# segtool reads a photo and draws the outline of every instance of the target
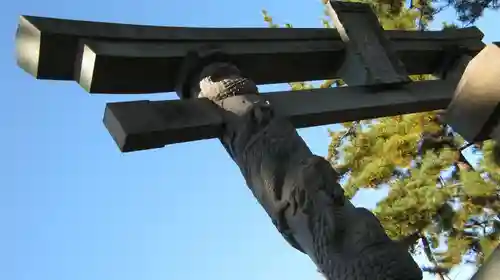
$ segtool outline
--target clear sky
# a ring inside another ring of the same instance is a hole
[[[134,96],[90,96],[74,82],[37,81],[16,66],[14,56],[14,36],[19,15],[23,14],[89,20],[143,24],[181,26],[241,27],[246,26],[265,27],[259,10],[266,8],[278,22],[291,22],[297,27],[320,27],[321,7],[318,0],[286,1],[251,1],[109,0],[103,1],[19,0],[3,3],[0,15],[0,79],[2,88],[0,107],[0,145],[3,149],[0,158],[0,279],[17,280],[140,280],[200,279],[213,280],[321,279],[308,258],[289,247],[274,228],[245,185],[237,169],[217,140],[179,144],[156,150],[121,154],[102,124],[103,110],[106,102],[138,99]],[[326,155],[328,140],[326,126],[300,131],[316,154]],[[500,40],[500,13],[489,13],[478,25],[486,35],[486,41]],[[356,204],[372,207],[380,195],[366,194],[355,199]],[[144,95],[141,99],[171,99],[175,94]],[[466,279],[462,272],[459,279]]]

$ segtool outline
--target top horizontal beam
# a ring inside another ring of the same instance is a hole
[[[226,49],[236,49],[233,55],[243,73],[261,84],[327,79],[336,78],[336,70],[342,64],[344,55],[343,43],[337,31],[333,29],[315,28],[202,28],[168,27],[136,25],[69,20],[29,16],[21,16],[16,36],[16,52],[19,66],[38,79],[61,80],[79,80],[82,73],[79,65],[83,50],[82,42],[86,40],[98,44],[110,44],[116,46],[115,50],[106,48],[105,59],[92,65],[91,76],[97,72],[108,72],[106,79],[88,88],[91,93],[149,93],[174,91],[176,75],[183,57],[187,52],[208,45]],[[476,54],[485,46],[481,41],[483,34],[476,27],[456,30],[416,32],[417,31],[384,31],[384,35],[391,41],[392,46],[410,74],[432,73],[439,64],[445,47],[453,45],[463,47],[472,55]],[[120,76],[120,71],[115,75],[109,75],[108,69],[136,68],[127,70],[131,76]],[[253,44],[256,48],[255,52],[241,51],[235,45]],[[154,48],[165,50],[158,56],[140,52]],[[169,45],[175,45],[176,53],[167,52]],[[326,49],[324,45],[329,45],[332,49]]]
[[[113,40],[170,41],[197,41],[260,40],[341,40],[340,35],[334,30],[333,35],[331,29],[321,28],[256,28],[252,27],[230,28],[156,26],[150,25],[142,25],[74,20],[24,15],[20,16],[19,27],[30,26],[49,36],[57,36],[79,38],[87,38]],[[483,34],[477,28],[472,27],[457,29],[449,29],[445,31],[418,31],[394,30],[386,31],[390,38],[397,40],[447,40],[471,38],[477,38],[478,34]]]

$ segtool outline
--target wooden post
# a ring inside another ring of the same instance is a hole
[[[345,82],[350,86],[357,86],[361,85],[372,86],[376,86],[406,83],[411,82],[404,66],[397,56],[378,21],[378,19],[370,6],[364,3],[348,2],[343,2],[330,0],[327,10],[342,40],[346,44],[347,52],[347,57],[340,71],[340,75]]]
[[[313,154],[288,120],[276,114],[273,103],[258,93],[256,84],[251,80],[243,76],[236,66],[226,60],[222,62],[210,54],[192,54],[196,59],[187,59],[185,63],[191,63],[184,69],[191,69],[195,72],[183,76],[188,78],[177,88],[184,90],[177,95],[209,99],[220,109],[224,125],[219,138],[234,162],[238,165],[247,184],[255,197],[266,211],[277,229],[291,246],[308,255],[322,273],[328,280],[381,279],[393,279],[418,280],[422,278],[422,272],[404,246],[390,239],[375,216],[367,209],[354,207],[345,197],[343,190],[337,181],[338,175],[324,158]]]
[[[470,142],[476,142],[485,140],[491,138],[494,129],[498,124],[500,117],[500,69],[498,62],[500,59],[500,47],[490,43],[482,51],[469,62],[456,88],[452,101],[447,109],[445,119],[448,124],[466,140]],[[494,138],[500,140],[500,135],[496,130]]]

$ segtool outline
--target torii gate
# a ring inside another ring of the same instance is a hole
[[[308,255],[328,279],[422,279],[422,273],[405,248],[388,238],[376,217],[369,210],[355,207],[345,198],[335,172],[324,158],[314,155],[296,132],[297,128],[447,108],[452,100],[458,82],[470,58],[482,52],[472,61],[492,65],[493,58],[500,59],[499,48],[493,45],[486,47],[481,41],[483,35],[476,27],[442,31],[384,31],[370,7],[365,4],[330,1],[328,9],[337,29],[196,28],[144,26],[67,20],[29,16],[21,16],[16,36],[17,60],[20,67],[38,79],[74,80],[90,93],[134,94],[176,91],[181,100],[161,101],[141,101],[108,103],[104,115],[104,123],[121,150],[126,152],[163,147],[168,144],[212,138],[218,138],[239,167],[249,187],[285,239],[295,248]],[[491,88],[499,89],[499,81],[492,78],[500,69],[492,67],[485,87],[484,78],[469,80],[481,70],[471,67],[463,77],[450,110],[449,123],[458,121],[459,132],[475,139],[489,137],[496,123],[492,121],[498,98],[484,102],[489,109],[470,111],[458,117],[481,115],[482,123],[463,122],[457,117],[472,95],[492,96]],[[256,84],[340,78],[347,82],[348,87],[281,92],[259,95]],[[407,76],[414,74],[435,74],[440,80],[411,82]]]

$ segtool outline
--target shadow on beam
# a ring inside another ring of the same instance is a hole
[[[284,117],[290,120],[296,128],[308,127],[364,119],[435,110],[446,108],[451,101],[456,83],[452,81],[423,81],[409,84],[401,88],[375,92],[364,87],[348,87],[282,92],[263,94],[274,107],[277,115]],[[162,147],[169,144],[213,138],[218,137],[222,130],[223,121],[218,107],[206,99],[188,99],[190,100],[158,101],[143,101],[112,103],[108,103],[105,112],[104,121],[105,125],[122,152],[128,152]]]
[[[16,49],[18,65],[23,69],[38,79],[62,80],[76,80],[81,82],[86,89],[94,93],[142,93],[169,92],[174,90],[174,81],[182,59],[188,51],[208,45],[230,51],[242,72],[259,84],[328,79],[336,77],[335,72],[342,63],[344,58],[343,44],[336,30],[320,28],[293,28],[289,29],[257,28],[194,28],[147,26],[68,20],[28,16],[21,16],[16,36]],[[415,31],[384,31],[384,35],[389,39],[398,56],[405,65],[409,74],[432,73],[441,62],[444,48],[455,45],[463,47],[473,56],[485,46],[481,41],[483,34],[475,27],[456,30],[417,32]],[[91,68],[80,69],[78,61],[84,49],[85,59],[93,63]],[[87,40],[88,50],[82,47],[82,39]],[[89,52],[95,55],[95,61],[89,60]]]

